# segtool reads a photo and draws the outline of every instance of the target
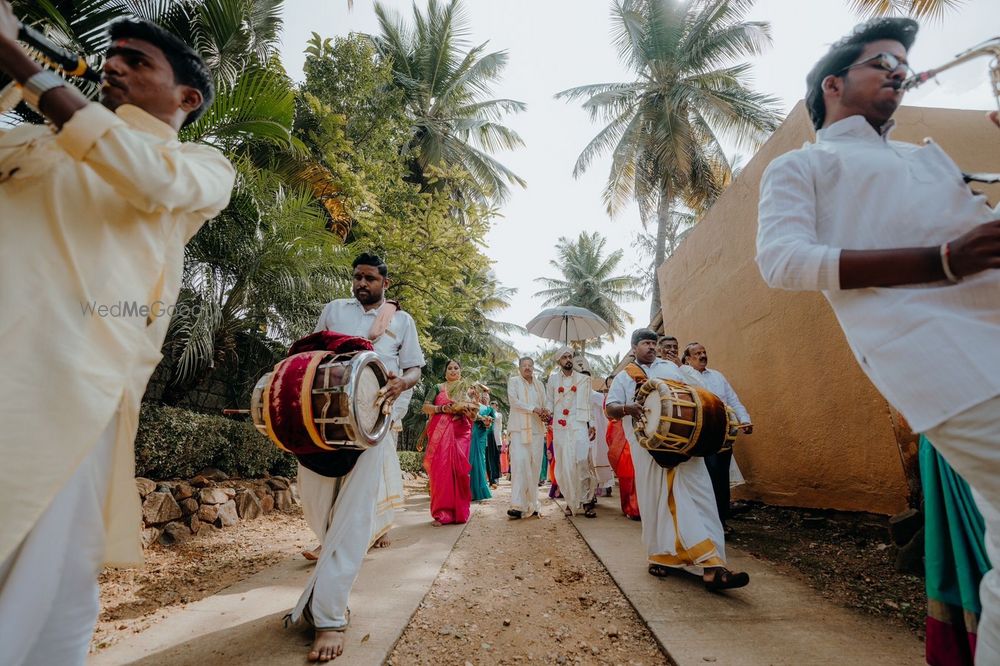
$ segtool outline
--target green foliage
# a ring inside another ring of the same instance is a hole
[[[402,471],[417,474],[423,472],[423,453],[415,451],[398,451],[399,462]]]
[[[215,467],[231,475],[247,478],[261,477],[267,474],[280,475],[295,475],[296,463],[293,457],[282,452],[249,423],[161,405],[147,403],[142,406],[135,446],[136,454],[136,475],[154,479],[189,478],[205,467]]]
[[[535,280],[548,287],[535,295],[545,298],[544,306],[570,305],[586,308],[603,318],[611,326],[611,339],[625,334],[625,325],[633,323],[633,317],[617,303],[638,300],[642,297],[639,291],[643,281],[633,273],[615,275],[624,256],[623,250],[616,250],[605,256],[604,251],[606,239],[597,232],[590,234],[582,231],[575,241],[562,236],[556,244],[557,258],[549,263],[562,273],[562,279],[542,277]]]

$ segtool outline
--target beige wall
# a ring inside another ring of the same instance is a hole
[[[736,457],[748,482],[743,495],[775,504],[892,513],[905,508],[907,490],[887,404],[861,372],[825,299],[818,293],[800,293],[769,289],[761,279],[754,260],[759,178],[773,158],[815,138],[801,102],[674,254],[658,271],[663,303],[664,330],[684,343],[695,340],[707,346],[711,366],[724,372],[751,413],[756,432],[737,441]],[[898,113],[893,139],[917,142],[930,135],[967,171],[1000,171],[1000,133],[985,121],[983,112],[903,107]],[[997,201],[1000,190],[994,189],[990,200]]]

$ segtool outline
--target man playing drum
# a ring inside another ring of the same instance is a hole
[[[98,104],[90,101],[55,74],[36,64],[17,43],[19,24],[6,1],[0,0],[0,69],[22,85],[24,99],[50,121],[48,126],[25,123],[0,132],[0,283],[3,322],[0,326],[0,396],[2,471],[0,475],[0,664],[83,664],[99,610],[97,575],[103,563],[126,565],[142,562],[139,500],[134,481],[134,442],[141,398],[158,361],[170,318],[159,316],[177,297],[181,284],[185,242],[227,205],[236,174],[221,152],[203,143],[181,143],[176,133],[210,107],[214,92],[210,71],[195,51],[164,29],[138,20],[112,24]]]
[[[767,168],[761,182],[756,259],[762,275],[771,287],[824,292],[861,367],[877,388],[903,415],[915,432],[922,432],[975,491],[986,525],[986,551],[995,566],[1000,560],[1000,366],[1000,221],[984,197],[968,189],[957,166],[937,144],[918,146],[889,139],[894,114],[903,97],[902,84],[908,73],[907,57],[919,27],[910,19],[897,18],[869,21],[832,46],[807,75],[806,105],[818,134],[815,142],[776,158]],[[978,627],[977,664],[1000,664],[1000,572],[993,568],[981,582],[982,617]],[[928,367],[927,359],[946,349],[950,360]],[[993,127],[983,124],[983,140],[996,141]]]
[[[305,518],[321,542],[316,568],[291,616],[293,622],[305,615],[317,631],[309,656],[311,661],[329,661],[343,653],[344,633],[349,623],[348,597],[372,538],[390,525],[394,493],[401,500],[401,477],[396,451],[396,432],[391,428],[378,444],[362,453],[351,471],[343,477],[333,478],[320,475],[300,465],[298,469],[299,487]],[[413,318],[383,297],[389,283],[387,266],[378,256],[362,254],[353,261],[353,298],[335,300],[325,305],[315,331],[329,331],[369,338],[390,375],[385,388],[388,398],[395,400],[392,417],[399,420],[405,414],[413,388],[418,382],[425,363]]]
[[[732,572],[725,568],[725,547],[723,530],[718,514],[710,476],[703,458],[693,458],[668,469],[661,467],[638,442],[633,426],[633,417],[643,416],[643,406],[635,401],[636,390],[647,379],[667,379],[685,383],[686,378],[674,364],[656,357],[657,334],[649,329],[639,329],[633,333],[631,341],[635,362],[615,377],[608,395],[606,413],[609,418],[622,419],[624,431],[629,442],[635,470],[635,482],[642,522],[643,540],[647,550],[650,574],[660,577],[667,576],[674,567],[702,576],[706,587],[711,590],[738,588],[749,584],[749,574]]]

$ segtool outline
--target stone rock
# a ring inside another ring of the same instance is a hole
[[[165,523],[176,519],[182,517],[182,511],[173,497],[169,492],[161,492],[155,491],[148,494],[144,500],[142,506],[142,513],[144,522],[148,525],[153,525]]]
[[[149,479],[141,477],[137,477],[135,481],[140,497],[144,499],[148,494],[154,491],[156,487],[156,483]]]
[[[223,504],[218,506],[218,514],[215,523],[217,527],[228,527],[239,523],[239,516],[235,501],[230,500]]]
[[[223,488],[203,488],[199,493],[199,500],[201,504],[208,504],[213,505],[226,503],[230,498]]]
[[[196,475],[190,482],[192,486],[199,488],[204,488],[210,486],[212,482],[204,476]]]
[[[223,491],[230,500],[236,497],[237,491],[233,488],[227,487],[222,489]]]
[[[180,501],[179,505],[182,511],[185,516],[190,515],[198,511],[199,503],[194,498],[190,497]]]
[[[259,500],[263,501],[265,497],[273,495],[273,491],[265,485],[255,485],[251,490]]]
[[[199,471],[196,476],[200,476],[213,481],[224,481],[230,478],[226,473],[216,468],[206,467]]]
[[[183,481],[176,484],[173,489],[173,493],[176,500],[181,501],[194,496],[195,490],[191,484]]]
[[[214,504],[205,504],[200,506],[196,515],[199,520],[208,523],[214,523],[218,516],[220,505]]]
[[[204,525],[199,519],[197,515],[191,515],[188,520],[188,526],[192,534],[198,534],[201,530]]]
[[[292,500],[294,504],[300,504],[301,502],[300,496],[298,490],[297,483],[291,483],[289,488],[291,492],[292,496]]]
[[[142,530],[141,539],[142,547],[147,548],[158,540],[162,531],[158,528],[154,527],[147,527]]]
[[[271,495],[265,495],[260,501],[263,513],[268,514],[274,511],[275,505],[274,497]]]
[[[278,491],[281,490],[288,490],[290,486],[289,481],[283,477],[272,477],[266,481],[268,486],[274,490]]]
[[[250,492],[244,492],[236,495],[235,503],[239,517],[244,520],[248,520],[255,519],[264,514],[263,509],[260,501],[254,493]]]
[[[277,490],[274,495],[274,506],[276,510],[283,511],[290,511],[293,507],[292,495],[290,490]]]
[[[166,492],[173,493],[174,482],[166,482],[162,481],[157,483],[156,488],[156,492]]]
[[[159,539],[161,544],[168,546],[184,542],[191,538],[192,534],[189,526],[180,521],[174,521],[165,525]]]

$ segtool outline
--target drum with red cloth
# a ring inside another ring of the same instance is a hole
[[[341,476],[350,470],[362,452],[376,445],[387,433],[391,425],[391,401],[385,400],[383,388],[388,382],[388,373],[367,339],[322,332],[304,338],[293,345],[289,356],[277,364],[274,369],[259,380],[252,394],[251,415],[255,426],[281,449],[295,455],[304,466],[326,476]]]
[[[635,401],[643,406],[644,418],[634,419],[634,428],[637,440],[641,447],[647,450],[661,467],[671,468],[694,457],[703,457],[731,449],[739,429],[738,419],[733,411],[716,395],[705,389],[670,380],[650,379],[639,387]]]

